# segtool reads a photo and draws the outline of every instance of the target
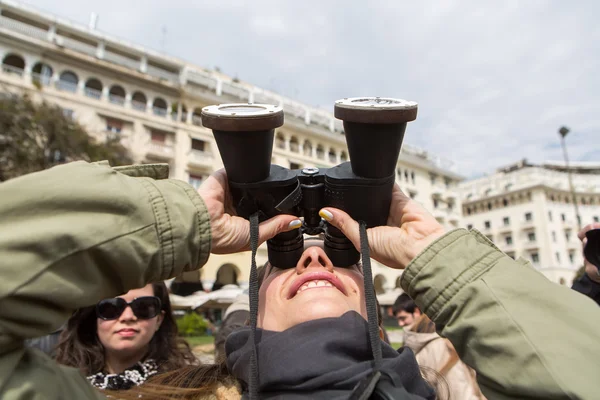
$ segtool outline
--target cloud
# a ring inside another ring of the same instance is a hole
[[[335,99],[357,95],[374,95],[399,97],[419,101],[419,118],[409,126],[405,140],[456,162],[463,176],[476,176],[522,158],[538,162],[549,159],[562,160],[557,131],[562,124],[573,130],[567,139],[572,160],[597,160],[600,153],[600,100],[600,24],[595,20],[600,11],[600,3],[591,0],[572,3],[531,0],[526,2],[514,0],[494,3],[476,1],[402,2],[395,0],[372,2],[327,1],[306,0],[302,2],[260,1],[138,1],[28,0],[31,4],[86,24],[92,10],[100,15],[99,28],[116,36],[160,50],[163,40],[166,52],[206,67],[218,66],[225,72],[247,81],[331,110]],[[167,30],[166,39],[161,37],[163,25]]]

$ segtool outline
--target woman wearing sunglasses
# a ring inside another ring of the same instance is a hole
[[[113,170],[106,166],[76,162],[0,183],[0,398],[95,399],[103,398],[76,369],[56,365],[44,353],[24,347],[24,340],[54,331],[74,310],[201,267],[212,253],[227,254],[250,249],[249,222],[232,214],[225,173],[217,171],[204,182],[198,192],[182,181],[157,179],[168,177],[166,168],[150,165]],[[401,286],[436,326],[440,335],[451,341],[462,360],[476,371],[481,390],[488,399],[596,399],[600,352],[597,336],[600,310],[589,298],[547,280],[527,263],[509,258],[478,232],[459,228],[447,233],[431,215],[395,187],[388,225],[366,230],[372,258],[393,269],[404,269]],[[362,354],[363,369],[355,363],[357,346],[338,346],[338,341],[356,340],[364,350],[376,337],[371,329],[367,338],[357,269],[340,271],[340,293],[329,287],[297,280],[311,269],[321,268],[315,277],[332,268],[317,248],[311,247],[310,261],[294,270],[273,271],[261,286],[259,320],[265,332],[256,331],[255,340],[280,341],[278,348],[246,346],[248,331],[240,331],[227,342],[227,370],[246,385],[258,373],[259,398],[312,399],[348,399],[358,377],[369,378],[359,388],[369,390],[380,375],[370,374],[371,356]],[[398,368],[391,378],[405,382],[404,390],[419,385],[420,394],[405,392],[404,399],[433,398],[433,394],[424,387],[411,350],[394,353],[386,346],[380,355]],[[360,249],[359,224],[341,211],[327,207],[320,215],[339,229]],[[297,217],[280,215],[259,224],[258,243],[299,226]],[[209,385],[197,368],[187,368],[188,373],[170,372],[173,387]],[[179,394],[164,386],[154,398],[176,398]],[[292,306],[293,301],[310,307],[314,319],[307,320],[309,313]],[[322,306],[345,313],[342,317],[326,316]],[[326,302],[318,302],[316,293],[327,290],[331,298]],[[295,380],[292,372],[300,370],[312,379]],[[337,352],[337,357],[323,360],[321,350]],[[258,370],[247,365],[257,351]],[[286,354],[298,355],[282,363],[276,363]],[[295,333],[305,334],[308,340],[299,341]],[[356,329],[341,329],[350,321]],[[281,316],[278,306],[289,311]],[[359,375],[347,374],[358,367]]]
[[[69,320],[66,329],[62,332],[57,351],[57,361],[62,364],[78,368],[94,386],[100,389],[123,390],[143,383],[150,377],[156,374],[196,363],[196,359],[185,341],[178,337],[176,324],[172,312],[167,287],[163,282],[146,285],[142,288],[131,290],[121,296],[102,300],[95,305],[78,309]]]

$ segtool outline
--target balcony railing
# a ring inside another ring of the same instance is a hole
[[[132,108],[138,111],[146,111],[147,107],[147,103],[132,100],[131,103]]]
[[[523,220],[521,223],[521,229],[526,230],[536,229],[535,228],[535,221],[533,220]]]
[[[60,90],[69,92],[76,93],[78,89],[78,84],[73,82],[61,80],[56,81],[56,88]]]
[[[167,114],[167,109],[158,107],[153,107],[152,110],[154,115],[161,116],[161,117],[165,117]]]
[[[222,87],[222,93],[227,95],[231,95],[240,99],[248,101],[249,97],[249,90],[243,86],[233,83],[223,82]]]
[[[45,86],[49,86],[51,82],[52,77],[48,75],[44,75],[37,73],[32,73],[32,81],[33,81]]]
[[[125,103],[125,97],[119,96],[120,95],[109,94],[109,102],[113,104],[123,106]]]
[[[171,72],[151,65],[147,65],[147,73],[152,76],[162,79],[164,79],[170,82],[176,83],[179,79],[179,75],[176,73]]]
[[[202,119],[200,115],[192,115],[192,124],[198,126],[202,126]]]
[[[2,16],[0,16],[0,27],[1,27],[16,31],[20,33],[29,37],[46,40],[48,36],[48,31],[19,21]]]
[[[213,160],[213,156],[211,153],[197,150],[192,150],[189,154],[189,161],[194,164],[205,166],[212,166]]]
[[[92,45],[76,40],[66,37],[60,36],[56,36],[56,43],[67,48],[80,52],[90,55],[95,57],[97,53],[97,46]]]
[[[138,60],[133,59],[108,51],[104,52],[104,59],[113,63],[134,69],[139,69],[141,62]]]
[[[156,155],[170,158],[174,155],[174,151],[173,146],[163,142],[155,141],[151,141],[149,147],[150,152]]]
[[[102,98],[102,92],[96,89],[86,87],[85,89],[84,87],[84,94],[88,97],[93,98],[99,100]]]
[[[24,74],[24,69],[14,66],[6,64],[3,64],[2,67],[2,71],[9,74],[15,74],[13,75],[23,76]]]

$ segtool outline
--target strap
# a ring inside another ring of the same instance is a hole
[[[382,356],[381,341],[379,335],[379,329],[377,315],[377,305],[372,275],[370,259],[370,254],[365,222],[360,221],[360,234],[361,256],[363,265],[364,279],[364,284],[369,330],[370,343],[374,359],[374,372],[380,371],[382,363]]]
[[[256,340],[256,332],[258,308],[258,279],[256,261],[256,255],[258,247],[259,233],[259,217],[258,212],[250,215],[250,234],[251,260],[251,264],[249,288],[250,316],[250,338],[253,348],[251,359],[249,387],[250,400],[258,400],[258,362]]]
[[[295,189],[284,199],[280,203],[275,206],[275,209],[281,212],[284,212],[291,209],[300,203],[302,199],[302,191],[300,182],[298,181]]]

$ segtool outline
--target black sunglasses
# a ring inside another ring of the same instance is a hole
[[[146,296],[142,297],[139,297],[128,303],[122,298],[113,298],[101,300],[96,306],[96,313],[98,317],[104,320],[113,320],[118,319],[127,307],[130,306],[134,314],[138,319],[142,319],[144,320],[153,318],[157,316],[161,309],[161,302],[159,298],[155,296]]]

